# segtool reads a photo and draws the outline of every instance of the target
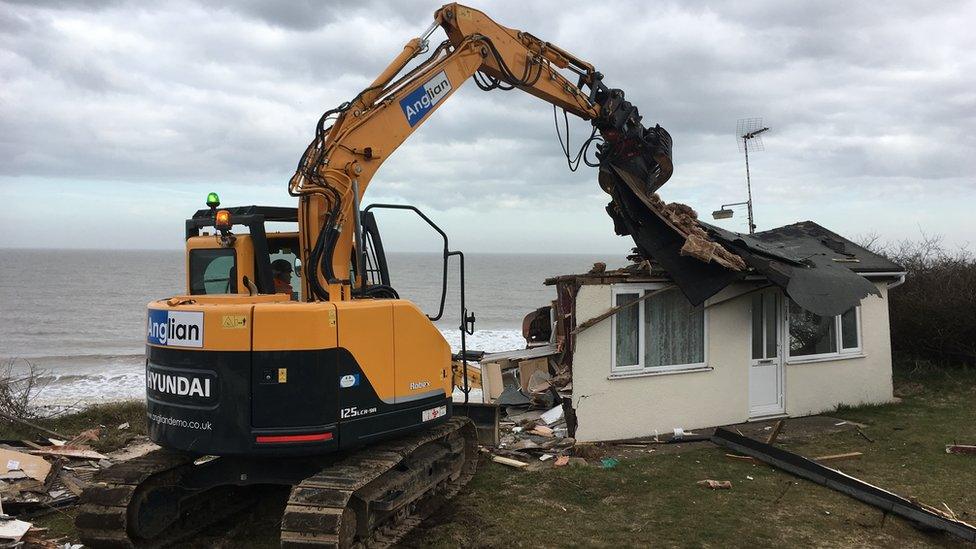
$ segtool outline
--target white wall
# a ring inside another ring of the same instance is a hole
[[[787,364],[785,377],[786,411],[791,416],[811,415],[834,409],[839,403],[852,405],[893,401],[889,320],[886,283],[877,285],[882,294],[881,298],[870,296],[861,301],[861,331],[863,357],[821,362]]]
[[[748,386],[751,346],[750,337],[751,315],[749,295],[725,300],[752,288],[747,282],[730,287],[708,301],[708,316],[707,371],[660,374],[638,377],[611,379],[611,322],[608,318],[577,336],[573,370],[573,401],[578,417],[577,441],[612,440],[667,433],[677,426],[686,430],[747,421],[749,409]],[[787,414],[797,416],[831,409],[838,405],[892,401],[889,325],[885,285],[880,283],[883,298],[870,296],[862,302],[862,345],[864,357],[824,362],[789,365],[785,367],[785,397]],[[577,325],[612,307],[611,285],[582,285],[576,300]]]

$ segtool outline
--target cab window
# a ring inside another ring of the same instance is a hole
[[[236,258],[236,252],[232,249],[199,249],[190,251],[189,269],[190,273],[190,295],[209,294],[220,294],[237,293]]]
[[[288,280],[282,280],[276,283],[276,292],[280,292],[279,288],[283,287],[285,282],[291,286],[291,300],[299,300],[299,291],[301,286],[300,275],[300,263],[296,253],[298,249],[298,242],[297,238],[285,238],[273,237],[269,239],[269,258],[272,264],[273,275],[274,273],[275,262],[282,260],[290,265],[291,274]]]

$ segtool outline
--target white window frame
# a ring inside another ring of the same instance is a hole
[[[646,300],[637,305],[639,311],[638,318],[638,364],[634,365],[620,366],[616,365],[616,346],[617,314],[611,315],[611,335],[610,340],[611,376],[626,376],[708,369],[709,313],[707,306],[703,312],[703,361],[698,363],[645,367],[645,332],[644,325]],[[670,283],[646,283],[644,284],[615,284],[611,286],[611,307],[616,306],[616,297],[621,294],[638,294],[638,298],[642,297],[648,292],[673,287]],[[675,286],[673,291],[681,291]]]
[[[790,308],[790,300],[787,295],[783,301],[784,312],[783,316],[784,320],[785,352],[787,363],[815,362],[847,358],[863,357],[862,320],[861,305],[854,306],[857,341],[857,347],[843,348],[842,319],[843,314],[834,316],[836,344],[838,350],[834,352],[809,355],[802,355],[792,356],[790,346],[791,341],[789,312]]]

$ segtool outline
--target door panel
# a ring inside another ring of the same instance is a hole
[[[759,417],[784,413],[784,378],[782,334],[782,300],[778,290],[771,289],[753,293],[751,300],[752,325],[751,339],[752,356],[749,371],[749,417]]]

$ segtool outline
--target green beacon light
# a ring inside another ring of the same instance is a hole
[[[218,194],[214,192],[210,192],[207,196],[206,205],[214,211],[220,204],[220,202]]]

